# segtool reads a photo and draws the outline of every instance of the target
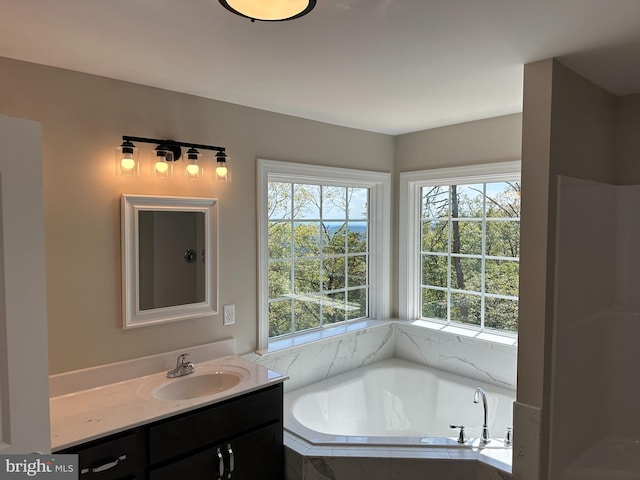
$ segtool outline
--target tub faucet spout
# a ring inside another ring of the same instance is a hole
[[[488,420],[488,415],[487,400],[485,392],[482,388],[476,388],[474,395],[473,403],[479,403],[481,397],[484,411],[482,431],[480,441],[480,445],[486,445],[490,441],[489,437]]]

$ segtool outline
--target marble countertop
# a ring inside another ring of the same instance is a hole
[[[66,448],[168,417],[245,394],[265,387],[283,382],[288,377],[236,355],[230,355],[196,364],[196,372],[188,376],[175,379],[167,379],[165,371],[61,395],[50,398],[51,435],[52,451]],[[161,400],[154,397],[153,393],[166,384],[188,378],[214,373],[221,370],[235,372],[241,379],[238,384],[226,390],[207,396],[184,400]]]

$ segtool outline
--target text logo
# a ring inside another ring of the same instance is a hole
[[[0,455],[0,480],[38,479],[45,478],[49,480],[78,480],[78,455],[64,455]]]

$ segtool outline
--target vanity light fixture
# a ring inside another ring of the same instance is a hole
[[[155,150],[156,154],[156,157],[153,163],[153,175],[159,178],[168,178],[171,176],[173,169],[173,162],[171,157],[171,153],[165,145],[158,145]]]
[[[119,148],[116,149],[116,161],[115,166],[117,175],[138,176],[139,174],[139,169],[138,150],[132,142],[124,139]]]
[[[187,162],[185,168],[185,175],[187,179],[192,180],[196,180],[200,179],[202,173],[202,169],[198,162],[200,155],[197,149],[191,147],[187,152]]]
[[[215,176],[217,181],[225,182],[229,182],[231,181],[230,177],[230,173],[226,162],[228,157],[224,151],[216,153],[216,161],[217,165],[215,171]]]
[[[249,19],[253,22],[257,20],[262,21],[282,21],[295,19],[303,16],[312,11],[316,4],[316,0],[219,0],[220,4],[225,8],[235,14]]]
[[[229,174],[227,163],[228,158],[225,147],[188,143],[171,140],[162,140],[142,137],[124,136],[122,144],[116,151],[116,174],[138,176],[139,172],[138,150],[132,142],[156,144],[154,159],[151,162],[151,175],[158,178],[169,178],[178,173],[176,169],[184,162],[183,169],[185,178],[191,180],[198,180],[203,178],[207,170],[204,165],[205,161],[198,150],[206,150],[215,151],[215,159],[217,166],[213,175],[214,179],[225,182],[229,182]],[[182,147],[188,148],[183,158]],[[183,162],[178,163],[182,158]]]

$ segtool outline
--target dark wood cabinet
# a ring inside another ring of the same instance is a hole
[[[133,429],[122,433],[64,450],[58,453],[79,453],[80,480],[200,480],[224,479],[229,480],[280,480],[284,477],[282,409],[282,383],[258,391]]]
[[[251,432],[218,445],[211,445],[204,450],[150,471],[149,480],[172,480],[179,479],[202,480],[220,480],[224,479],[245,480],[268,479],[279,480],[283,478],[282,474],[283,468],[282,461],[281,430],[274,424]]]
[[[66,450],[60,453],[77,453],[79,457],[79,478],[86,480],[140,480],[145,478],[145,454],[146,448],[142,432],[138,429],[87,443],[74,448]]]

